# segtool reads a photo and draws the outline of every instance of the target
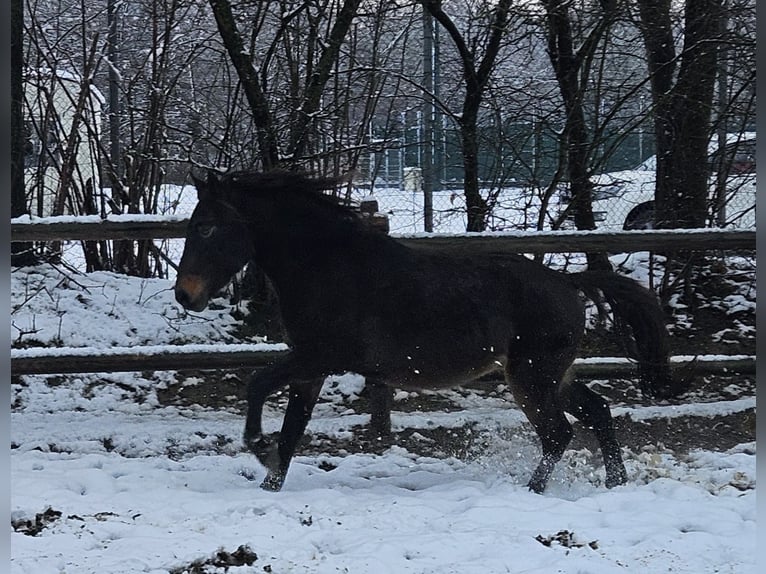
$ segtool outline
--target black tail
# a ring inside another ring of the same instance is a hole
[[[635,357],[638,362],[638,373],[642,383],[642,391],[657,398],[668,398],[680,395],[686,390],[686,385],[672,376],[669,363],[668,333],[666,328],[664,314],[654,293],[632,279],[610,271],[587,271],[572,275],[580,289],[590,298],[598,304],[603,300],[609,304],[618,330],[625,334],[630,333],[635,344]]]

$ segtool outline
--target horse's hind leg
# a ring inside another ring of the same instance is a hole
[[[562,390],[562,401],[566,410],[578,419],[587,427],[592,429],[599,443],[604,461],[606,473],[605,485],[610,488],[627,482],[627,474],[622,459],[619,445],[616,439],[611,413],[609,407],[604,398],[583,384],[573,383]]]
[[[391,433],[391,411],[393,404],[393,389],[382,382],[371,378],[367,378],[365,383],[368,395],[369,405],[371,417],[370,424],[370,433],[375,437],[389,436]]]
[[[276,491],[281,489],[298,442],[303,435],[324,382],[324,376],[313,380],[290,384],[289,399],[279,437],[278,443],[263,451],[256,453],[261,461],[267,469],[267,475],[261,485],[262,489]]]
[[[572,437],[573,431],[558,400],[558,387],[565,370],[553,364],[550,358],[536,360],[529,357],[521,357],[507,363],[506,368],[506,378],[516,401],[534,428],[541,441],[543,455],[528,484],[529,489],[537,493],[543,492],[556,464],[560,460]]]

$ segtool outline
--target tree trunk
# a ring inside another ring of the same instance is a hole
[[[461,117],[459,121],[464,172],[464,189],[467,211],[467,231],[485,231],[488,212],[487,201],[480,195],[478,145],[478,126],[479,112],[483,96],[500,51],[502,38],[509,20],[509,8],[512,0],[499,0],[493,10],[483,57],[477,62],[475,46],[469,47],[465,39],[452,20],[442,9],[440,0],[424,1],[424,5],[450,36],[460,55],[465,85],[465,94]]]
[[[488,212],[488,206],[486,200],[481,196],[479,180],[479,163],[478,156],[479,152],[477,128],[477,120],[480,97],[476,93],[472,99],[467,96],[460,123],[460,130],[464,175],[464,191],[467,209],[467,231],[485,231]]]
[[[705,226],[707,214],[708,180],[710,173],[708,154],[711,127],[710,122],[714,97],[718,38],[722,13],[721,0],[686,0],[685,11],[684,43],[681,55],[677,57],[675,53],[669,0],[640,0],[639,5],[642,32],[646,48],[655,112],[655,132],[657,148],[655,203],[655,227],[660,228],[696,228]],[[694,305],[694,268],[700,257],[693,252],[666,252],[667,260],[661,299],[666,302],[675,290],[675,284],[680,284],[687,304]],[[679,274],[680,282],[668,280],[672,271]],[[678,62],[677,80],[672,83]]]
[[[270,169],[278,166],[279,158],[277,140],[267,100],[260,86],[258,76],[252,61],[252,56],[246,53],[243,42],[236,25],[230,3],[226,0],[209,0],[223,42],[237,73],[250,107],[257,133],[258,144],[264,169]]]
[[[593,185],[590,179],[589,166],[589,151],[591,143],[588,133],[583,105],[585,90],[583,84],[586,80],[581,79],[581,71],[584,58],[593,55],[587,51],[593,49],[603,33],[610,26],[611,14],[607,12],[594,33],[589,36],[579,54],[575,53],[568,4],[559,0],[549,0],[544,3],[546,9],[549,58],[553,66],[564,105],[566,120],[563,136],[566,153],[567,171],[576,227],[580,230],[591,230],[596,228],[592,208],[592,197]],[[587,253],[588,267],[592,269],[612,269],[605,253]]]
[[[655,133],[657,145],[657,170],[655,204],[656,226],[660,228],[687,228],[704,227],[706,221],[709,171],[708,160],[708,144],[710,137],[710,122],[714,95],[716,68],[716,47],[722,13],[720,0],[686,0],[685,9],[684,49],[677,59],[673,46],[670,2],[666,0],[642,0],[639,4],[643,35],[646,46],[655,111]],[[679,63],[677,80],[672,84],[677,61]]]
[[[23,4],[23,0],[11,0],[11,7],[11,217],[17,217],[28,213],[26,202],[24,170],[25,140],[23,117]],[[33,244],[25,242],[11,243],[11,264],[15,266],[33,265],[36,261],[33,251]]]
[[[315,114],[319,109],[323,92],[332,72],[339,55],[341,47],[352,24],[361,0],[345,0],[339,12],[323,50],[309,80],[296,126],[292,130],[292,154],[293,162],[300,160],[307,146],[310,134],[310,125]]]

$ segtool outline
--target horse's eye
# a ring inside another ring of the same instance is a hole
[[[199,224],[197,227],[197,232],[203,239],[207,239],[211,237],[215,233],[216,229],[215,225],[203,224]]]

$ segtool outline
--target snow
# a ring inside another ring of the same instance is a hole
[[[11,289],[12,310],[11,317],[11,341],[22,343],[30,339],[49,346],[89,347],[108,348],[171,343],[181,340],[188,344],[206,344],[214,341],[237,342],[230,333],[236,324],[228,306],[224,307],[219,300],[218,310],[209,309],[199,314],[186,313],[173,301],[172,282],[160,279],[139,279],[108,272],[97,272],[81,275],[51,265],[21,270],[13,274]]]
[[[693,361],[702,362],[711,362],[729,360],[745,360],[754,359],[753,355],[735,354],[729,354],[725,355],[715,354],[707,355],[677,355],[670,357],[670,363],[685,363]],[[634,360],[623,357],[586,357],[575,359],[574,364],[601,364],[605,363],[612,364],[625,364],[634,363]]]
[[[231,353],[252,352],[278,352],[290,350],[286,343],[257,343],[255,344],[241,344],[211,345],[199,344],[171,345],[143,345],[139,347],[113,347],[105,349],[99,349],[99,354],[103,356],[115,356],[129,354],[140,356],[153,356],[165,354],[190,354],[188,355],[217,352]],[[56,347],[52,348],[11,349],[11,358],[46,358],[60,356],[87,356],[93,354],[93,349],[89,347]]]
[[[192,571],[192,564],[209,563],[192,572],[251,574],[264,572],[289,573],[573,573],[606,574],[643,572],[755,574],[756,570],[756,444],[747,442],[724,452],[697,450],[682,456],[651,444],[637,453],[624,448],[629,483],[610,490],[604,489],[601,459],[585,449],[567,452],[544,495],[531,494],[524,485],[539,456],[539,447],[524,433],[525,417],[499,397],[481,400],[469,392],[460,412],[393,412],[394,428],[458,427],[470,420],[490,443],[484,452],[472,460],[420,456],[396,446],[381,454],[297,455],[281,493],[269,493],[257,488],[265,473],[257,460],[240,448],[244,417],[234,409],[162,405],[156,392],[174,382],[174,372],[124,373],[48,377],[28,376],[12,381],[10,517],[19,530],[11,533],[11,574],[178,574]],[[15,270],[11,278],[11,337],[16,345],[113,348],[152,345],[157,352],[183,344],[194,350],[213,345],[265,344],[263,340],[241,341],[233,335],[236,325],[225,298],[201,314],[186,314],[175,305],[169,280],[131,278],[110,273],[74,274],[51,266]],[[369,416],[343,408],[343,398],[360,394],[363,380],[348,373],[329,379],[308,430],[333,436],[353,436],[352,426],[368,424]],[[613,412],[639,420],[693,413],[714,416],[755,407],[755,396],[690,405],[613,406]],[[226,568],[215,561],[220,552],[231,554],[245,546],[258,557]],[[269,405],[264,414],[266,431],[275,431],[281,423],[281,411]],[[40,519],[47,525],[32,537],[20,525]],[[397,405],[407,401],[409,393],[399,393]]]
[[[105,217],[97,215],[70,215],[39,217],[26,214],[11,219],[11,223],[18,225],[40,224],[45,225],[68,224],[95,224],[103,222],[122,223],[126,224],[143,223],[169,223],[185,221],[188,217],[177,215],[147,214],[111,214]]]
[[[670,406],[646,406],[637,408],[617,407],[612,409],[613,416],[627,414],[635,421],[649,420],[655,418],[673,418],[691,415],[700,416],[706,416],[727,415],[755,408],[756,404],[755,397],[746,397],[740,399],[694,404],[682,404]]]
[[[12,467],[14,481],[24,482],[24,493],[14,493],[14,508],[40,509],[41,494],[63,512],[61,519],[39,538],[13,534],[13,572],[97,572],[101,573],[166,572],[224,548],[232,551],[244,543],[259,555],[254,566],[231,569],[237,572],[259,572],[268,564],[273,572],[559,572],[713,572],[752,573],[755,520],[753,502],[728,482],[753,456],[736,451],[709,458],[699,455],[672,476],[608,492],[595,489],[569,501],[554,493],[540,497],[497,475],[448,460],[419,459],[395,449],[384,458],[360,455],[343,458],[332,473],[317,471],[309,461],[299,460],[285,489],[279,495],[261,492],[243,471],[253,465],[247,456],[196,456],[180,462],[160,457],[131,458],[95,452],[64,456],[41,452],[28,453]],[[552,535],[567,529],[586,547],[543,546],[535,537]],[[700,472],[710,466],[723,467],[721,477]]]

